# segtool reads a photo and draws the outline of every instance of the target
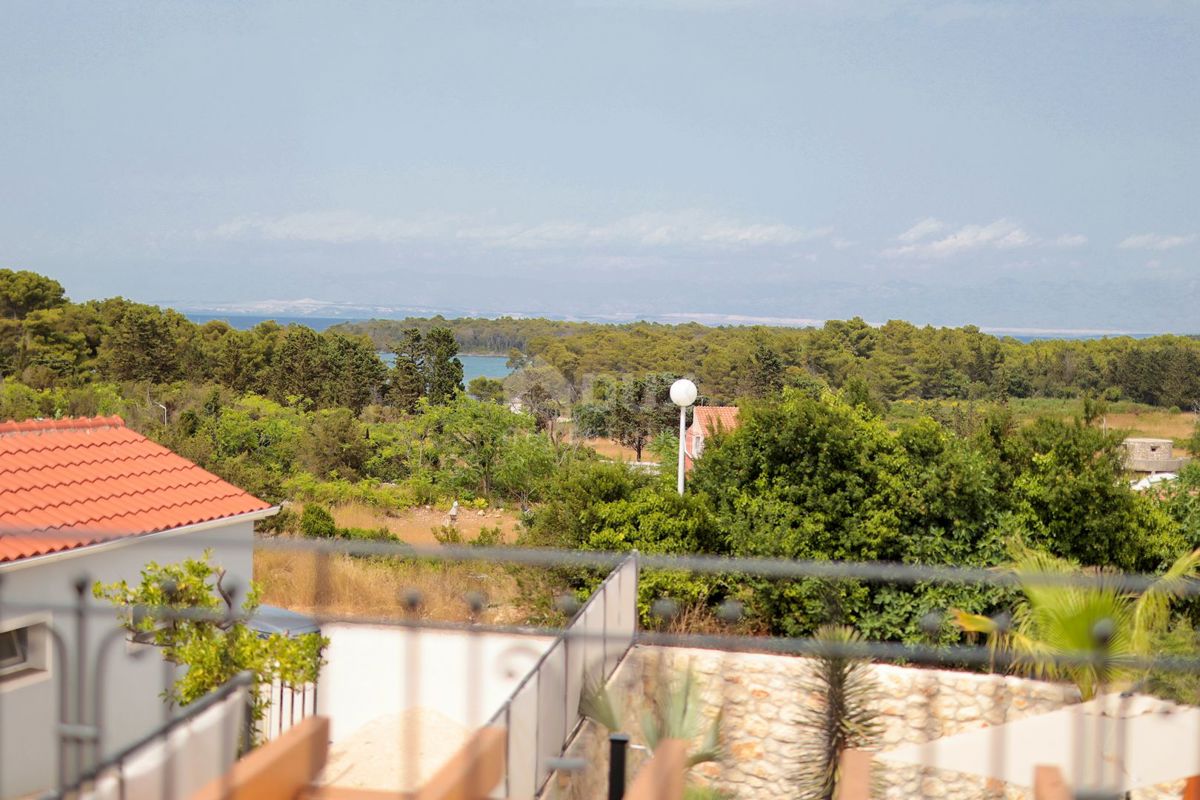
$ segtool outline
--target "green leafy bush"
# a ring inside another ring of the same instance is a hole
[[[434,526],[431,531],[434,538],[439,544],[456,546],[464,543],[461,531],[454,525]]]
[[[337,529],[336,536],[340,538],[363,541],[396,541],[396,537],[385,527],[370,528],[349,527]]]
[[[256,532],[267,534],[275,534],[297,532],[300,528],[301,517],[292,508],[281,508],[277,514],[258,521],[255,526]]]
[[[476,547],[495,547],[503,544],[503,533],[500,526],[491,527],[483,526],[476,538],[470,542],[470,545]]]
[[[241,621],[258,609],[259,588],[253,584],[240,608],[234,607],[232,594],[222,584],[225,570],[210,563],[211,551],[206,551],[202,559],[188,559],[178,564],[160,565],[151,561],[142,569],[140,582],[132,586],[124,580],[110,584],[97,583],[92,587],[95,598],[108,600],[119,609],[119,621],[130,633],[133,641],[160,647],[164,659],[186,669],[165,694],[166,701],[187,705],[222,686],[243,670],[253,672],[256,684],[250,693],[252,719],[262,719],[271,701],[261,687],[277,680],[294,685],[316,682],[325,660],[321,654],[330,641],[316,633],[290,638],[277,633],[263,639]]]
[[[325,507],[316,504],[310,503],[305,505],[300,522],[300,528],[303,535],[312,538],[333,538],[337,536],[338,530],[331,514]]]

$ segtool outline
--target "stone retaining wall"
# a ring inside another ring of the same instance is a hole
[[[741,800],[777,800],[798,795],[797,771],[804,729],[796,722],[798,704],[805,701],[802,684],[813,663],[811,659],[789,656],[638,646],[629,652],[609,684],[625,703],[626,729],[636,743],[642,742],[639,719],[662,681],[683,673],[690,663],[704,688],[705,711],[711,716],[723,707],[723,745],[727,756],[718,764],[697,764],[691,775]],[[878,749],[889,749],[904,743],[922,743],[944,736],[1052,711],[1079,700],[1075,687],[996,675],[874,665],[870,666],[879,687],[878,709],[882,730]],[[904,798],[919,796],[943,798],[1002,796],[981,778],[929,770],[891,767],[880,771],[877,797]],[[596,800],[606,797],[608,732],[587,721],[568,749],[568,757],[583,758],[590,768],[578,773],[556,775],[550,782],[547,797]],[[630,776],[646,759],[644,751],[636,750],[630,756]],[[1002,795],[1023,798],[1027,793],[1009,788]]]

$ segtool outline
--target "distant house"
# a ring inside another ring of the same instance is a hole
[[[58,718],[93,725],[93,699],[102,696],[100,738],[95,753],[110,754],[128,745],[162,723],[165,707],[160,694],[171,674],[158,656],[135,658],[145,646],[121,641],[115,610],[91,599],[91,582],[137,581],[146,562],[172,563],[213,550],[213,562],[226,570],[224,585],[246,591],[252,574],[253,521],[274,514],[276,509],[126,427],[119,417],[0,423],[0,709],[0,797],[18,796],[48,788],[59,773]],[[89,607],[81,642],[75,609],[78,585]],[[82,686],[83,704],[72,698],[69,711],[58,708],[60,685],[68,686],[74,699]],[[78,665],[83,665],[83,683],[79,684]],[[71,752],[64,761],[75,763]]]
[[[1150,474],[1170,472],[1176,472],[1190,459],[1175,456],[1173,452],[1173,442],[1169,439],[1147,438],[1126,438],[1123,443],[1125,450],[1125,468],[1131,471]]]
[[[695,406],[693,412],[693,419],[685,434],[685,470],[690,470],[695,460],[699,459],[702,455],[707,437],[719,432],[729,432],[739,427],[739,409],[735,406]]]

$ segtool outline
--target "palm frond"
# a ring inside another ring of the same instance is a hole
[[[1139,596],[1134,606],[1133,632],[1135,649],[1139,652],[1150,652],[1153,638],[1164,630],[1169,621],[1171,600],[1183,595],[1191,582],[1200,574],[1200,548],[1180,557],[1171,566],[1157,581]]]
[[[624,709],[619,695],[609,691],[603,681],[591,675],[585,675],[584,684],[579,703],[579,714],[605,727],[610,733],[621,730],[624,717]]]
[[[689,665],[682,675],[673,680],[663,682],[648,708],[641,716],[642,733],[648,747],[653,751],[663,739],[693,740],[703,734],[704,738],[699,748],[688,759],[688,766],[720,759],[720,731],[723,709],[719,709],[710,726],[704,729],[704,710],[699,683],[693,668]]]
[[[1139,596],[1122,590],[1117,573],[1107,570],[1090,570],[1096,580],[1083,585],[1041,579],[1048,577],[1079,575],[1083,569],[1049,554],[1017,546],[1011,570],[1021,577],[1022,598],[1014,606],[1011,625],[1005,630],[986,617],[957,610],[951,613],[953,621],[963,631],[987,635],[993,652],[1002,651],[1010,656],[1013,671],[1039,678],[1072,680],[1087,700],[1103,685],[1127,683],[1136,676],[1128,665],[1135,657],[1153,654],[1153,640],[1169,623],[1171,600],[1179,596],[1200,571],[1200,550],[1179,558],[1155,584]]]

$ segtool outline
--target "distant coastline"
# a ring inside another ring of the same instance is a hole
[[[293,324],[303,325],[320,332],[338,324],[354,321],[361,321],[344,318],[311,316],[258,315],[212,312],[190,312],[180,312],[194,323],[201,324],[212,321],[224,321],[236,330],[246,330],[251,329],[264,322],[273,321],[282,326]]]
[[[224,321],[237,330],[247,330],[267,321],[273,321],[283,326],[294,324],[304,325],[320,332],[339,324],[368,322],[370,318],[333,317],[296,315],[279,315],[185,311],[183,315],[199,325],[213,320]],[[1011,338],[1024,343],[1043,340],[1089,340],[1105,338],[1125,337],[1143,339],[1165,334],[1157,333],[1113,331],[1093,329],[1067,330],[992,327],[980,326],[980,331],[999,338]],[[824,322],[816,320],[797,320],[795,324],[784,324],[782,320],[769,323],[759,318],[746,318],[745,322],[713,321],[700,323],[714,326],[764,324],[774,327],[820,327]],[[465,356],[491,357],[507,355],[505,353],[472,351],[459,354]],[[607,324],[619,325],[625,322],[615,320]],[[682,320],[664,324],[683,324]]]

